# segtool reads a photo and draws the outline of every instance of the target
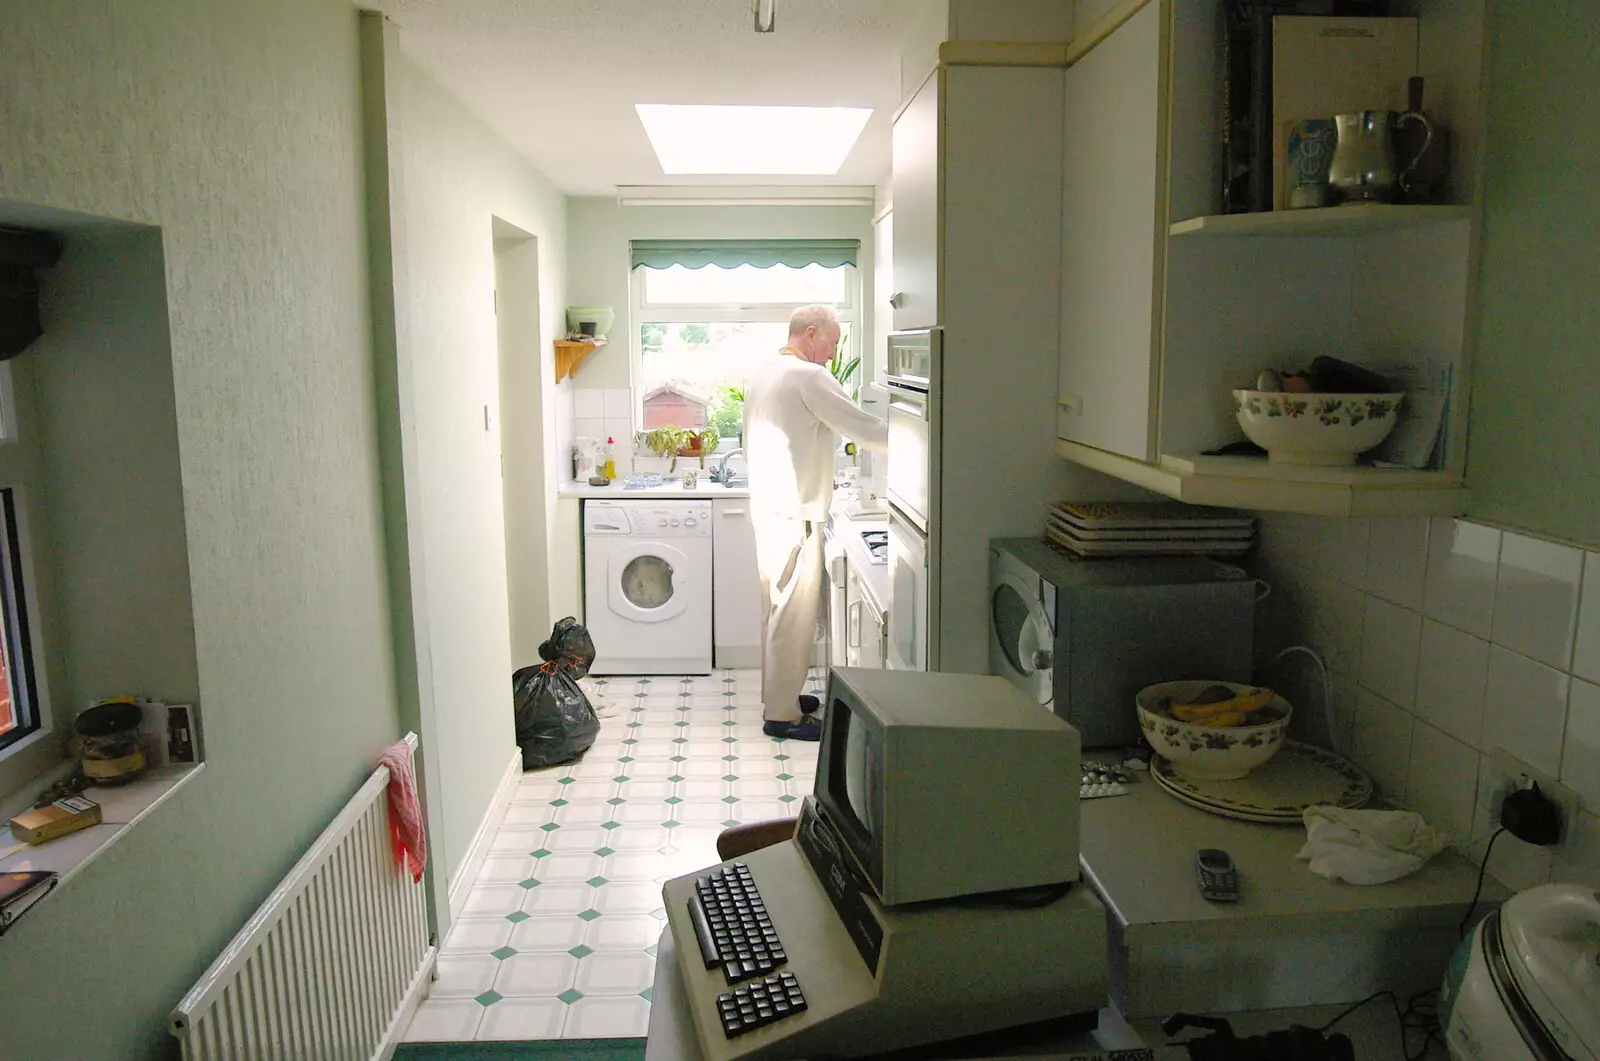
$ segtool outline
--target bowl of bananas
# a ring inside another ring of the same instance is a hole
[[[1194,680],[1158,683],[1136,693],[1136,707],[1142,731],[1156,753],[1169,760],[1177,773],[1196,779],[1231,780],[1241,778],[1271,758],[1283,745],[1292,712],[1291,705],[1270,689],[1231,682]]]

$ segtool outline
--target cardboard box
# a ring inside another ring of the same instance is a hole
[[[1366,110],[1391,110],[1398,113],[1406,109],[1408,79],[1417,73],[1418,25],[1416,18],[1277,16],[1272,18],[1272,65],[1273,209],[1286,209],[1289,188],[1287,178],[1289,129],[1304,119],[1331,119],[1338,114]]]
[[[18,815],[10,820],[11,831],[17,839],[32,844],[39,844],[100,823],[103,818],[100,805],[80,795],[67,797],[40,808],[36,808]]]

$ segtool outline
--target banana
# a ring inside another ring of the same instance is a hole
[[[1214,726],[1236,726],[1242,724],[1245,716],[1269,703],[1275,695],[1271,689],[1258,688],[1229,700],[1210,704],[1172,704],[1170,710],[1173,717],[1181,721]]]

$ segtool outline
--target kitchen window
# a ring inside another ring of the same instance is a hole
[[[838,312],[841,328],[840,354],[832,367],[849,391],[859,385],[860,304],[859,243],[853,240],[812,241],[644,241],[633,244],[631,336],[639,425],[642,431],[667,425],[697,429],[714,426],[723,440],[742,434],[743,390],[753,359],[781,348],[787,337],[787,321],[795,309],[808,304],[828,304]]]

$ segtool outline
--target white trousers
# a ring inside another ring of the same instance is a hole
[[[753,519],[765,622],[762,637],[762,698],[764,719],[771,721],[796,721],[802,717],[798,700],[804,686],[817,638],[817,625],[822,593],[823,555],[823,524],[805,520],[768,517]]]

